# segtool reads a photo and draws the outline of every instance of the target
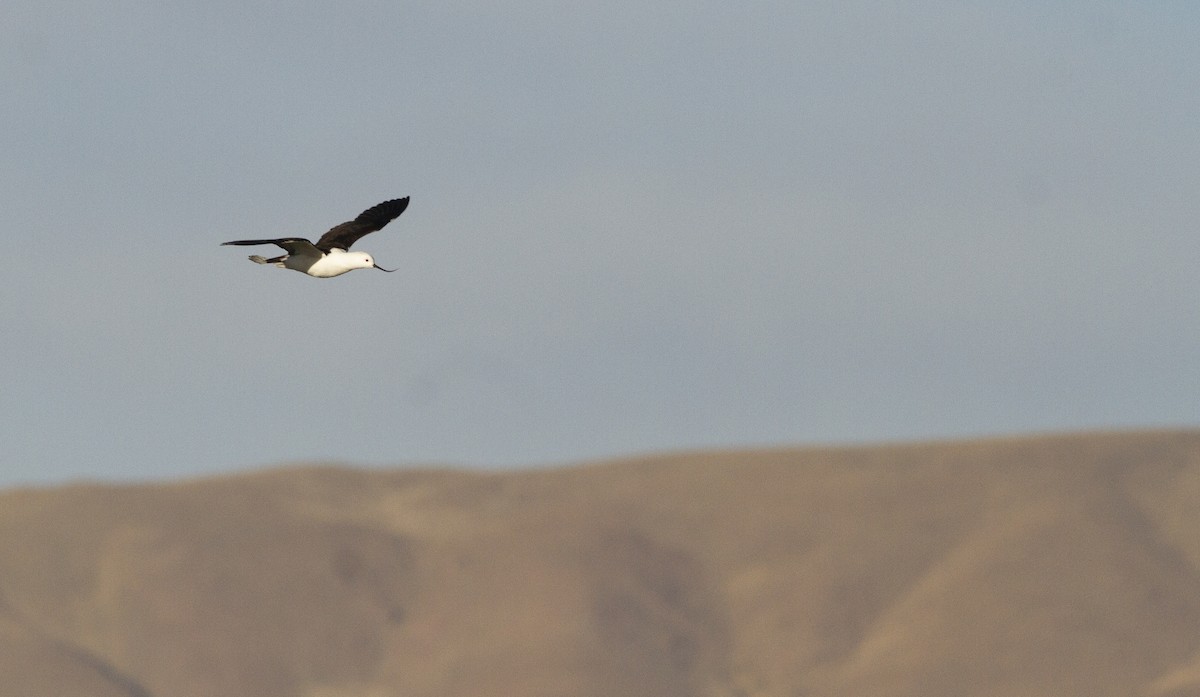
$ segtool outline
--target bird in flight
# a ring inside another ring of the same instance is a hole
[[[259,264],[269,264],[302,272],[317,278],[331,278],[359,268],[374,268],[388,272],[396,271],[382,268],[375,263],[371,255],[365,252],[350,252],[348,248],[363,236],[381,229],[404,212],[409,202],[409,196],[383,202],[366,210],[353,220],[337,225],[321,236],[315,244],[304,238],[286,238],[230,241],[222,244],[240,246],[273,244],[285,250],[287,254],[271,258],[251,254],[249,259]]]

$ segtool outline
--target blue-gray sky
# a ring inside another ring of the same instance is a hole
[[[0,6],[0,194],[5,246],[0,379],[0,486],[85,479],[157,479],[316,459],[367,465],[532,466],[662,450],[952,437],[1073,429],[1200,424],[1198,235],[1200,151],[1200,11],[1188,3],[532,2],[70,2],[11,0]],[[360,271],[327,281],[252,264],[226,239],[313,236],[388,197],[412,196],[405,215],[359,244],[397,274]]]

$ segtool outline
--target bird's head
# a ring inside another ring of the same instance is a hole
[[[387,272],[391,272],[396,271],[386,269],[377,265],[371,255],[365,252],[347,252],[348,261],[354,262],[356,268],[375,268]]]

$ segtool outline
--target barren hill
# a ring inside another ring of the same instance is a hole
[[[335,468],[286,469],[173,484],[129,486],[82,485],[0,493],[0,696],[188,697],[249,694],[258,697],[530,697],[646,695],[680,697],[1108,695],[1162,697],[1200,696],[1200,432],[1154,432],[872,447],[680,454],[553,470],[490,474],[455,471],[364,471]]]

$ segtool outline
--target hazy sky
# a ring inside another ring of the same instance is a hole
[[[0,486],[79,479],[157,479],[316,459],[366,465],[537,465],[681,448],[918,439],[1055,430],[1200,424],[1200,237],[1200,10],[1188,3],[522,2],[109,2],[8,0],[0,6],[0,197],[6,254],[0,309]],[[366,270],[325,281],[250,263],[231,238],[317,235],[377,202],[409,194],[413,201],[404,216],[358,244],[396,274]]]

